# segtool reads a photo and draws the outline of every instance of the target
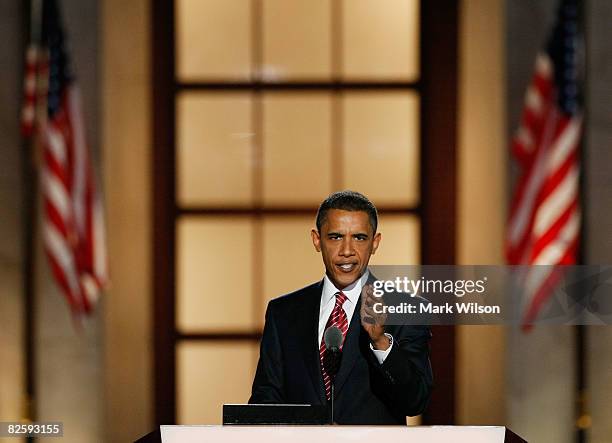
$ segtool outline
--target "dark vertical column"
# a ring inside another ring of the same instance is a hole
[[[588,78],[586,70],[587,62],[587,52],[585,10],[583,2],[578,1],[579,27],[579,35],[583,40],[579,44],[578,56],[583,55],[581,74],[578,87],[583,109],[583,134],[581,143],[579,147],[580,153],[580,166],[581,172],[580,176],[579,191],[582,214],[577,262],[579,264],[586,264],[586,237],[585,232],[586,224],[584,219],[587,209],[587,187],[586,182],[587,178],[585,166],[587,162],[586,153],[586,130],[588,123],[588,109],[586,99],[586,89]],[[588,439],[587,430],[590,425],[590,418],[587,412],[587,397],[586,342],[586,328],[582,325],[574,326],[575,383],[575,404],[576,432],[575,439],[577,443],[586,443]]]
[[[584,234],[581,238],[584,254],[585,264],[595,265],[612,263],[612,170],[612,116],[611,112],[612,94],[612,41],[610,37],[610,17],[612,17],[612,2],[605,0],[590,0],[583,3],[587,61],[586,59],[587,80],[585,84],[585,118],[582,169],[585,178],[582,199]],[[588,398],[589,406],[589,418],[588,438],[595,442],[610,440],[612,433],[612,423],[610,419],[612,380],[609,375],[612,368],[612,355],[609,351],[612,340],[612,328],[592,325],[584,327],[586,336],[585,350]]]
[[[265,155],[264,112],[264,104],[265,92],[260,88],[254,88],[251,94],[252,100],[251,130],[255,134],[253,140],[253,154],[252,158],[253,178],[252,185],[253,207],[262,208],[264,204],[264,175],[265,171],[264,162]],[[256,321],[260,320],[266,308],[263,287],[264,256],[263,251],[264,240],[263,236],[265,216],[260,212],[252,216],[246,215],[253,223],[252,255],[253,265],[252,269],[253,275],[253,295],[257,302]],[[263,79],[262,75],[263,63],[263,40],[264,36],[263,19],[263,2],[259,0],[251,0],[251,43],[252,53],[250,81],[260,83]]]
[[[421,175],[422,223],[422,263],[427,265],[436,264],[454,264],[456,245],[456,140],[457,110],[458,31],[459,0],[427,0],[421,2],[421,72],[422,84],[421,107],[422,160]],[[432,328],[431,355],[435,386],[429,408],[424,415],[424,424],[453,424],[455,420],[455,326],[437,326]]]
[[[153,0],[152,20],[153,41],[151,58],[152,62],[153,112],[153,206],[153,271],[154,279],[153,302],[153,319],[155,343],[154,358],[155,424],[174,424],[176,420],[175,350],[175,303],[174,299],[175,273],[175,217],[177,213],[175,203],[175,157],[174,153],[175,133],[175,107],[174,92],[175,88],[174,19],[174,1]]]
[[[335,192],[344,188],[344,156],[343,152],[344,138],[344,105],[343,100],[345,96],[341,88],[333,88],[331,95],[332,104],[331,117],[331,153],[330,162],[332,174],[331,175],[331,192]],[[330,33],[331,37],[331,56],[332,82],[339,85],[343,80],[342,74],[344,50],[343,33],[343,20],[344,6],[342,0],[331,1],[331,29]]]
[[[587,403],[588,397],[587,393],[586,364],[586,334],[585,326],[581,325],[574,326],[575,338],[575,353],[576,391],[576,443],[585,443],[589,440],[587,432],[590,425],[590,418],[587,411]]]
[[[36,390],[35,315],[36,245],[35,241],[37,229],[37,192],[38,186],[36,162],[37,161],[36,146],[33,136],[29,141],[24,138],[22,144],[22,190],[23,194],[22,213],[22,246],[23,266],[22,270],[23,306],[23,330],[25,369],[25,416],[28,420],[35,421],[37,417],[36,406]],[[23,39],[21,54],[25,54],[27,47],[30,42],[32,27],[36,25],[31,22],[32,2],[21,2],[22,7]],[[35,441],[34,437],[26,437],[27,442]],[[22,69],[22,79],[24,77]]]

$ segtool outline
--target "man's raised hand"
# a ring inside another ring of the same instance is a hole
[[[361,299],[362,300],[360,313],[362,326],[369,335],[374,348],[378,350],[387,350],[390,344],[389,338],[384,333],[384,326],[386,319],[386,313],[382,312],[375,312],[374,305],[378,303],[377,311],[382,311],[383,299],[375,297],[373,293],[373,286],[368,284],[362,288]]]

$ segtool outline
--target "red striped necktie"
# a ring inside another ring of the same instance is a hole
[[[338,327],[341,331],[343,336],[343,343],[348,330],[348,322],[346,313],[342,307],[347,298],[347,296],[342,292],[338,292],[336,295],[336,300],[334,308],[326,324],[324,331],[328,329],[329,327],[334,326]],[[331,378],[327,373],[323,364],[326,352],[325,340],[322,338],[320,346],[320,361],[324,384],[325,384],[326,396],[329,401],[331,397]]]

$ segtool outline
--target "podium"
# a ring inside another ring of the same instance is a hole
[[[422,443],[503,443],[522,443],[527,442],[503,426],[419,426],[415,427],[393,426],[344,426],[340,425],[324,426],[241,426],[195,425],[191,426],[161,425],[160,429],[138,440],[137,443],[245,443],[285,443],[289,441],[293,443],[351,443],[358,441],[417,442]]]

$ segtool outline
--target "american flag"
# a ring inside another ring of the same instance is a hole
[[[506,243],[508,264],[517,265],[550,265],[545,266],[530,266],[524,284],[527,297],[523,314],[523,325],[530,325],[536,319],[548,300],[559,277],[559,271],[551,265],[567,265],[576,263],[581,217],[579,194],[579,176],[580,172],[579,153],[582,125],[582,116],[578,86],[580,47],[577,0],[563,0],[559,6],[557,19],[546,50],[537,55],[534,73],[527,91],[520,125],[512,142],[512,153],[520,168],[520,175],[512,200]]]
[[[43,154],[39,172],[43,205],[42,235],[44,246],[54,277],[67,299],[74,314],[79,315],[90,313],[107,281],[107,263],[103,214],[100,197],[95,188],[95,176],[85,138],[85,131],[79,93],[72,74],[56,0],[44,0],[42,11],[42,28],[40,45],[31,45],[26,56],[24,107],[22,113],[22,128],[25,135],[35,134],[40,142]],[[46,106],[46,111],[36,112],[38,106]]]

